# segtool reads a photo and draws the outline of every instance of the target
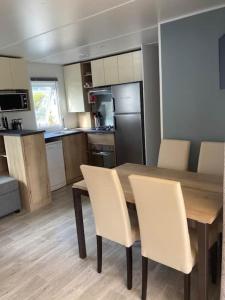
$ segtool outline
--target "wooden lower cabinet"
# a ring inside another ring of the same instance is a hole
[[[51,196],[48,175],[46,154],[44,137],[42,133],[38,134],[23,136],[4,136],[4,140],[5,148],[6,152],[9,175],[17,179],[19,183],[20,193],[21,195],[22,207],[29,211],[33,211],[42,207],[46,205],[51,202]]]
[[[0,176],[8,175],[8,171],[7,160],[5,155],[5,151],[4,140],[3,136],[0,136]]]
[[[83,133],[79,133],[77,134],[65,136],[62,138],[63,144],[63,149],[65,166],[66,180],[67,184],[69,184],[78,181],[82,178],[81,170],[80,169],[80,165],[88,163],[87,162],[87,139],[85,134]]]

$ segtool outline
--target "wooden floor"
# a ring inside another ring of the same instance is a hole
[[[32,214],[20,213],[0,219],[0,300],[43,300],[47,299],[68,300],[82,299],[86,300],[101,299],[114,300],[131,299],[140,299],[141,285],[141,268],[140,245],[136,244],[133,252],[133,289],[129,291],[125,287],[126,273],[125,249],[121,246],[108,241],[103,241],[103,274],[96,273],[96,249],[95,232],[92,213],[88,199],[84,199],[84,214],[87,242],[88,258],[84,260],[79,259],[76,238],[73,205],[72,201],[71,188],[67,187],[53,193],[53,204]],[[148,299],[157,300],[169,299],[174,300],[183,299],[183,279],[182,274],[158,264],[149,262]],[[219,285],[210,285],[210,300],[219,299]],[[196,270],[194,270],[192,278],[192,299],[199,299],[196,295]]]

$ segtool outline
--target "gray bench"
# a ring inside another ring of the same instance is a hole
[[[17,180],[11,177],[5,176],[0,176],[0,217],[10,214],[10,213],[20,211],[21,207],[20,196],[19,191],[18,184]]]

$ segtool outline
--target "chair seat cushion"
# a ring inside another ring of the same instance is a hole
[[[79,181],[73,184],[72,188],[76,189],[76,188],[84,190],[87,190],[87,188],[86,184],[84,180],[80,180],[82,181]]]
[[[0,196],[11,192],[18,189],[18,184],[17,180],[11,177],[5,176],[0,176]]]

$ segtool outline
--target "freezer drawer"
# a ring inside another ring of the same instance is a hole
[[[127,115],[115,115],[115,128],[116,126],[115,135],[116,159],[117,166],[125,163],[131,163],[144,164],[144,149],[143,144],[142,125],[141,114],[129,114]]]

